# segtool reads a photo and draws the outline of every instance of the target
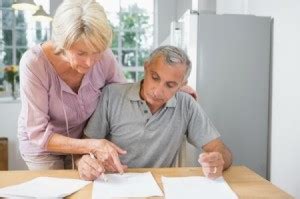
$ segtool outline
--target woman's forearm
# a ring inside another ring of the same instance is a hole
[[[62,153],[79,154],[83,154],[88,153],[94,148],[94,144],[92,139],[82,139],[70,138],[60,134],[56,133],[54,133],[54,135],[50,138],[48,143],[47,146],[47,150],[53,152]]]

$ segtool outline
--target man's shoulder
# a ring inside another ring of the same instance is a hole
[[[176,107],[185,110],[195,109],[195,108],[200,106],[196,99],[195,99],[189,94],[184,92],[178,91],[180,92],[177,92],[175,96],[176,98]]]
[[[197,103],[197,101],[189,94],[185,92],[179,91],[176,93],[176,100],[180,102],[186,102],[193,103]]]

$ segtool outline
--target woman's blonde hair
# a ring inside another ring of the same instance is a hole
[[[54,43],[56,49],[56,53],[60,53],[65,49],[69,49],[75,42],[79,41],[83,41],[90,47],[95,51],[102,52],[110,46],[112,38],[112,30],[102,6],[94,0],[64,0],[61,4],[56,11],[52,24],[52,39]]]

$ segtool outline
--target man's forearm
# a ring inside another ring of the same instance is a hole
[[[221,153],[224,161],[223,171],[224,170],[228,168],[229,168],[232,163],[232,154],[228,147],[219,139],[215,139],[204,146],[203,149],[206,152],[217,152]]]
[[[222,154],[224,162],[224,166],[223,170],[225,170],[229,168],[231,166],[232,162],[232,154],[230,150],[223,144],[221,145],[223,146],[219,146],[215,149]]]

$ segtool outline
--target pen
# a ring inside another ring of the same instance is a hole
[[[107,176],[103,173],[102,172],[101,177],[104,181],[105,182],[109,181],[108,180]],[[89,154],[92,159],[96,159],[93,153],[90,152]]]

